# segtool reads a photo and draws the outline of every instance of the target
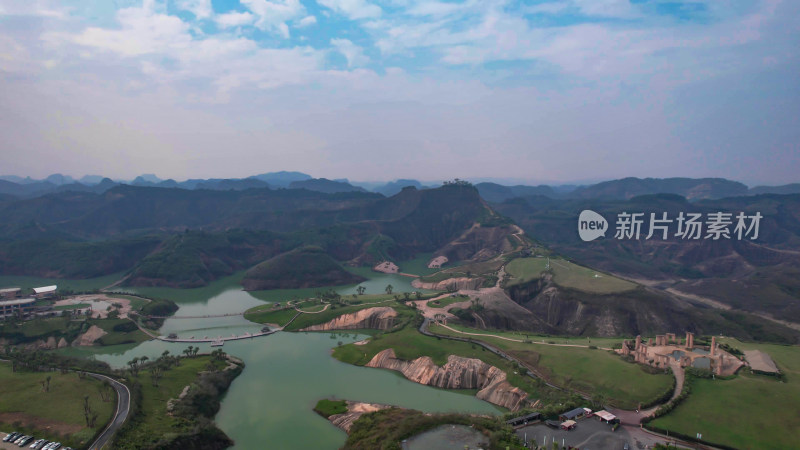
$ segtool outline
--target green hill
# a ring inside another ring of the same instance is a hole
[[[277,256],[261,263],[247,271],[241,283],[246,290],[287,289],[329,286],[358,283],[366,279],[346,271],[342,266],[319,247],[306,246]]]

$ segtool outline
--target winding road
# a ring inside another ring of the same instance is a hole
[[[102,381],[108,381],[116,391],[117,395],[117,406],[114,416],[106,428],[98,437],[92,445],[88,446],[89,450],[100,450],[107,444],[116,431],[123,425],[129,414],[130,410],[130,391],[125,385],[107,376],[99,374],[87,372],[87,375]]]

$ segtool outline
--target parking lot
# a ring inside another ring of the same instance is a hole
[[[0,432],[0,450],[18,450],[21,448],[12,442],[4,442],[2,441],[8,434],[4,432]],[[28,447],[34,443],[38,438],[34,437],[35,438],[26,444],[23,448],[30,448]],[[65,449],[62,446],[61,449]]]
[[[521,428],[516,431],[517,435],[522,439],[527,438],[528,442],[537,442],[541,447],[545,441],[549,449],[554,439],[560,447],[562,445],[576,447],[582,450],[592,450],[623,449],[627,442],[631,450],[635,448],[627,432],[621,427],[612,432],[610,424],[602,422],[594,418],[587,418],[578,421],[577,427],[569,431],[551,428],[542,423]]]

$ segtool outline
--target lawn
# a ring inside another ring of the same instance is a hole
[[[547,258],[517,258],[508,263],[505,268],[506,273],[512,277],[507,284],[509,286],[526,283],[532,280],[540,278],[542,272],[544,272],[547,262]]]
[[[275,324],[282,327],[298,313],[294,308],[273,309],[267,305],[249,309],[244,315],[245,319],[254,322],[262,324]]]
[[[113,391],[108,402],[104,402],[100,395],[101,382],[89,377],[82,379],[75,373],[62,374],[58,372],[12,372],[10,364],[3,362],[0,366],[0,420],[4,430],[24,428],[28,432],[33,432],[37,438],[46,438],[74,446],[85,446],[99,430],[104,427],[111,418],[115,403]],[[98,414],[94,428],[87,427],[84,417],[84,396],[89,396],[89,403],[92,410]],[[49,376],[51,377],[49,392],[44,392],[41,383]]]
[[[562,259],[556,259],[550,258],[550,269],[554,276],[554,281],[561,286],[593,293],[606,294],[628,291],[636,288],[637,284],[589,268],[577,265]],[[506,265],[506,272],[513,277],[508,283],[509,286],[528,282],[540,277],[545,270],[548,258],[518,258],[513,260]]]
[[[633,409],[640,403],[646,403],[659,397],[672,387],[673,379],[671,375],[660,374],[654,375],[646,373],[639,365],[626,362],[616,355],[604,350],[598,349],[544,345],[539,342],[567,343],[577,345],[610,346],[616,340],[604,338],[581,338],[567,339],[559,337],[545,338],[530,337],[531,343],[509,341],[494,337],[485,337],[471,336],[486,342],[503,350],[534,368],[555,385],[583,391],[591,395],[601,394],[613,405],[627,409]],[[435,333],[445,335],[464,336],[439,326],[433,326],[429,329]],[[522,337],[510,333],[490,333],[518,340]],[[478,331],[460,327],[464,331],[478,333]]]
[[[333,415],[340,414],[347,412],[347,404],[345,400],[333,400],[323,399],[318,401],[317,405],[314,407],[314,411],[326,418],[327,418]]]
[[[483,275],[491,274],[499,270],[503,264],[503,260],[491,260],[482,262],[474,263],[447,268],[433,274],[420,278],[424,282],[439,282],[450,278],[467,277],[473,277]]]
[[[551,267],[554,273],[554,279],[556,283],[564,287],[601,294],[605,294],[628,291],[636,288],[637,284],[624,280],[620,279],[614,276],[558,259],[551,259]]]
[[[53,310],[65,310],[82,309],[91,306],[89,303],[79,303],[77,304],[67,304],[56,306],[53,307]]]
[[[724,338],[719,340],[741,350],[758,349],[768,353],[786,375],[786,381],[782,382],[772,377],[760,375],[752,375],[742,368],[739,376],[729,380],[695,380],[690,395],[670,413],[651,422],[652,426],[692,436],[702,432],[703,440],[744,449],[777,449],[800,448],[800,435],[796,432],[800,427],[800,347],[763,344],[743,343],[731,338]]]
[[[113,345],[144,342],[150,339],[148,335],[140,330],[136,326],[133,322],[127,319],[94,319],[90,320],[91,325],[96,325],[108,333],[99,339],[100,345]]]
[[[611,348],[615,344],[621,344],[623,338],[619,337],[596,337],[574,336],[556,336],[530,333],[518,331],[485,330],[472,328],[459,324],[449,323],[448,327],[464,332],[476,334],[494,335],[519,340],[529,340],[533,343],[558,344],[566,344],[590,346],[594,346],[606,348]],[[447,332],[444,328],[438,327],[437,328]]]

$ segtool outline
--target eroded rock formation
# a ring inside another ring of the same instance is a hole
[[[337,330],[360,329],[374,329],[385,330],[389,329],[393,326],[397,313],[392,307],[372,307],[348,314],[344,314],[324,324],[313,325],[305,328],[299,331],[324,331]]]
[[[518,388],[514,387],[507,381],[505,372],[478,359],[450,355],[446,364],[439,368],[430,357],[425,356],[409,361],[398,359],[395,354],[393,349],[386,349],[375,355],[366,367],[384,368],[399,371],[409,380],[422,384],[449,389],[480,389],[476,396],[481,399],[514,411],[524,407],[527,393]]]
[[[92,325],[86,332],[78,336],[78,338],[71,344],[74,346],[87,346],[94,345],[95,341],[101,337],[107,334],[107,332],[95,325]]]
[[[353,423],[364,414],[373,412],[393,407],[387,405],[350,401],[346,401],[348,412],[329,416],[328,419],[333,425],[348,433]]]
[[[483,278],[473,278],[461,277],[459,278],[452,278],[437,282],[424,282],[419,279],[412,280],[412,286],[419,289],[425,289],[441,291],[456,290],[477,290],[483,283]]]

